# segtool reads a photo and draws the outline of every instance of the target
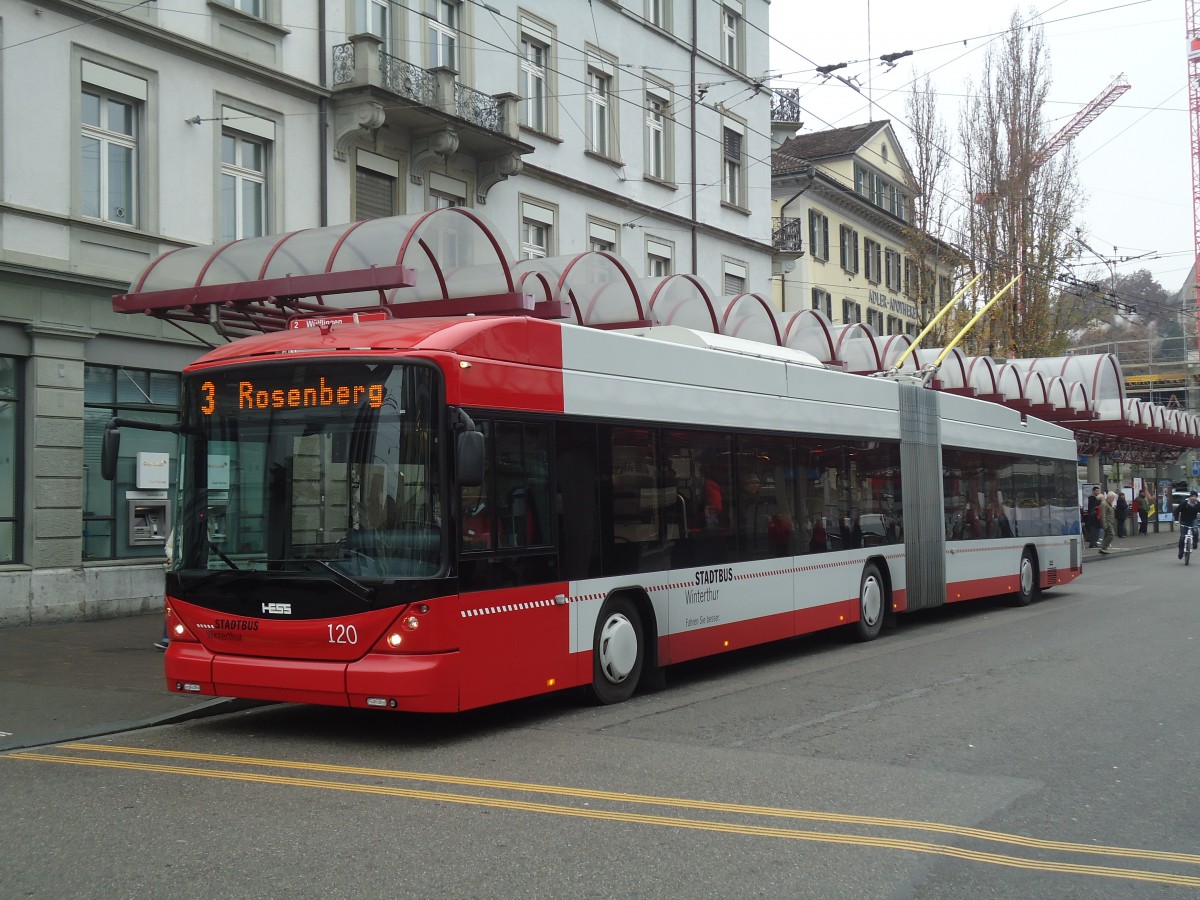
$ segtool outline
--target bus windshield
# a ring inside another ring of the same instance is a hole
[[[432,577],[444,569],[446,546],[442,531],[443,485],[439,431],[439,372],[428,364],[384,362],[290,362],[220,371],[208,370],[187,376],[184,382],[180,506],[170,557],[173,571],[198,573],[265,571],[303,573],[329,579],[368,600],[371,579]]]

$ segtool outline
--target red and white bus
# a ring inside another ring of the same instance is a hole
[[[955,601],[1007,593],[1026,604],[1041,589],[1081,574],[1075,443],[1071,432],[996,404],[930,390],[916,380],[863,377],[829,370],[804,353],[666,325],[623,333],[521,316],[465,316],[322,324],[239,339],[200,358],[183,373],[178,502],[166,592],[171,641],[164,662],[169,689],[198,694],[410,711],[456,711],[568,688],[587,687],[602,703],[624,700],[652,674],[671,664],[839,626],[868,641],[891,616]]]

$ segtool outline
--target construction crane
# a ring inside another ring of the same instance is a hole
[[[1132,87],[1122,72],[1105,89],[1077,112],[1064,126],[1036,150],[1022,173],[1022,180],[1029,177],[1060,151],[1120,97]],[[1019,270],[1024,270],[1025,249],[1023,245],[1024,237],[1019,234],[1016,250]],[[1022,288],[1019,284],[1013,298],[1018,317],[1023,307]],[[981,203],[996,199],[997,193],[981,193],[976,195],[975,202]],[[1024,200],[1019,203],[1018,211],[1019,221],[1024,219]],[[1195,0],[1186,0],[1190,6]],[[1004,188],[1003,182],[999,187]]]
[[[1120,97],[1132,87],[1121,73],[1108,87],[1082,108],[1053,136],[1035,153],[1030,166],[1031,171],[1038,169],[1066,145]],[[1194,0],[1186,0],[1190,5]]]
[[[1027,175],[1036,171],[1060,151],[1131,87],[1122,73],[1099,94],[1082,108],[1057,132],[1036,150],[1025,169]],[[978,204],[996,198],[997,193],[980,193],[974,198]],[[1185,0],[1191,5],[1195,0]]]
[[[1197,19],[1196,0],[1185,0],[1188,52],[1187,59],[1190,112],[1192,188],[1193,193],[1194,251],[1194,294],[1198,315],[1200,315],[1200,23]],[[1198,347],[1200,347],[1200,328],[1198,328]]]

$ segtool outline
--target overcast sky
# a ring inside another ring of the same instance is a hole
[[[1114,264],[1117,274],[1146,267],[1173,294],[1187,279],[1194,253],[1186,47],[1185,0],[1043,0],[1035,7],[992,0],[840,0],[836,3],[816,3],[809,0],[775,0],[771,5],[771,67],[774,87],[799,87],[805,124],[802,133],[890,118],[902,142],[912,138],[904,124],[906,96],[914,79],[928,72],[943,102],[942,118],[955,143],[967,78],[978,84],[987,47],[998,43],[1015,10],[1026,20],[1035,14],[1044,25],[1045,45],[1051,64],[1051,84],[1044,112],[1047,134],[1053,134],[1122,72],[1132,87],[1074,140],[1073,146],[1085,199],[1079,221],[1087,243]],[[834,77],[822,78],[814,67],[844,62],[850,64],[833,74],[857,81],[861,94]],[[889,70],[879,56],[907,50],[915,51]],[[1083,258],[1105,274],[1111,269],[1085,250]]]

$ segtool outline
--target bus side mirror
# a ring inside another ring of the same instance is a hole
[[[458,434],[456,449],[457,479],[460,486],[473,487],[481,485],[483,480],[485,442],[483,433],[478,431],[468,431]]]
[[[115,478],[120,442],[120,432],[114,421],[110,421],[105,428],[102,440],[101,467],[101,475],[106,481],[111,481]]]

